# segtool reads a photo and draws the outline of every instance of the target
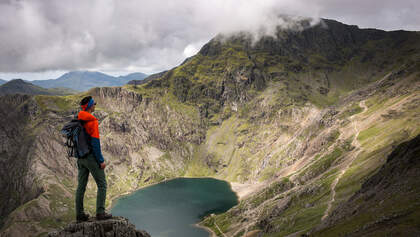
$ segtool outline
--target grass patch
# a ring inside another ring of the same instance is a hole
[[[302,181],[310,180],[311,179],[326,171],[326,170],[330,168],[334,161],[343,154],[342,148],[336,147],[332,152],[324,156],[317,160],[307,168],[301,173],[299,175],[299,179]]]
[[[192,158],[189,162],[187,166],[188,167],[184,175],[187,177],[195,177],[206,176],[210,176],[214,175],[214,171],[207,165],[206,160],[205,160],[208,154],[206,150],[204,145],[200,145],[194,147],[193,157]]]
[[[385,121],[381,123],[376,123],[367,129],[360,132],[357,138],[360,143],[361,143],[362,147],[370,151],[380,148],[386,145],[393,144],[397,144],[409,138],[414,136],[420,125],[420,123],[411,119],[406,117],[401,119],[392,119]]]
[[[270,224],[273,228],[267,233],[262,236],[285,236],[300,231],[305,232],[320,223],[322,217],[327,207],[327,202],[330,198],[330,188],[333,181],[337,177],[337,172],[333,175],[325,175],[312,186],[308,186],[303,191],[293,194],[289,207],[285,210],[281,212],[279,216],[274,218]]]
[[[233,216],[228,212],[225,213],[217,215],[212,215],[204,219],[200,224],[211,229],[217,236],[222,236],[222,233],[218,230],[220,229],[223,233],[228,232],[230,227],[232,224],[232,220]],[[216,223],[217,225],[219,228],[216,227]]]
[[[330,147],[338,138],[340,135],[340,133],[338,129],[336,129],[329,133],[328,137],[327,138],[328,143],[327,144],[326,148]]]
[[[84,95],[85,94],[80,94],[82,95],[61,96],[56,96],[38,95],[34,97],[37,103],[43,111],[50,110],[58,112],[70,111],[70,110],[79,108],[79,104],[78,103]]]
[[[281,181],[273,183],[269,187],[265,189],[261,192],[253,196],[252,197],[248,202],[250,203],[252,208],[258,207],[260,204],[267,200],[272,198],[277,195],[293,187],[295,185],[287,178],[283,178]]]
[[[354,115],[362,112],[363,110],[364,109],[360,107],[358,103],[354,103],[351,105],[339,115],[339,118],[342,119],[347,118]]]
[[[420,206],[418,200],[411,195],[405,195],[393,194],[392,196],[385,198],[386,201],[380,204],[378,203],[365,203],[363,212],[359,212],[355,215],[351,215],[330,227],[314,233],[313,236],[323,236],[323,237],[347,235],[356,233],[361,236],[374,230],[375,236],[382,236],[390,234],[390,231],[408,234],[412,231],[418,231],[418,226],[420,225],[419,216]],[[387,217],[391,219],[391,224],[386,221]]]

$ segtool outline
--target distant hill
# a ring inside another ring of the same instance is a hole
[[[148,75],[143,73],[139,73],[140,72],[136,73],[132,73],[125,76],[120,76],[118,77],[119,79],[127,81],[126,83],[132,80],[142,80],[148,77]]]
[[[169,70],[166,70],[164,71],[147,76],[147,77],[140,80],[136,79],[131,80],[126,84],[133,85],[138,85],[146,83],[152,80],[157,79],[163,76]]]
[[[75,91],[65,88],[56,88],[46,89],[32,84],[21,79],[15,79],[8,82],[7,82],[0,86],[0,96],[8,94],[19,94],[40,95],[66,95],[73,94],[77,91]]]
[[[0,79],[0,85],[4,84],[8,81],[2,79]]]
[[[121,86],[132,80],[141,80],[148,76],[142,73],[135,73],[129,74],[125,76],[114,77],[100,72],[84,71],[74,71],[65,74],[60,77],[56,79],[42,80],[35,80],[30,82],[33,84],[45,88],[55,88],[60,87],[69,88],[78,91],[86,91],[92,88],[96,87],[100,87]]]

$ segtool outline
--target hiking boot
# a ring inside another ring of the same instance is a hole
[[[78,223],[81,222],[88,221],[89,217],[89,215],[84,213],[83,214],[76,217],[76,219]]]
[[[112,215],[107,213],[99,213],[97,214],[96,215],[96,219],[98,220],[102,220],[111,219],[112,217]]]

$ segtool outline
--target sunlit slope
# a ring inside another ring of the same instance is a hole
[[[325,221],[329,220],[329,215],[334,212],[339,205],[350,205],[345,202],[361,188],[362,184],[384,164],[389,153],[400,143],[420,133],[420,107],[419,74],[417,72],[407,77],[398,79],[391,75],[345,97],[342,101],[349,101],[314,115],[312,120],[305,118],[296,121],[291,130],[284,130],[277,136],[273,136],[275,124],[267,125],[247,126],[253,129],[250,138],[235,151],[233,156],[242,157],[242,162],[233,163],[227,172],[218,172],[221,177],[240,177],[245,174],[265,182],[261,185],[249,184],[257,187],[252,194],[244,197],[239,205],[226,213],[206,220],[202,223],[218,231],[214,223],[218,224],[223,231],[233,236],[241,236],[245,233],[255,231],[262,232],[267,236],[284,236],[298,232],[304,234]],[[417,193],[405,191],[395,194],[406,198],[395,198],[383,206],[384,215],[379,215],[378,219],[389,214],[385,209],[401,205],[408,206],[405,210],[411,212],[417,204],[409,202],[417,199]],[[418,222],[404,219],[396,229],[404,230],[404,225],[413,229],[418,228]],[[366,221],[356,216],[353,222],[353,227],[362,228]],[[283,118],[276,124],[280,127],[290,126],[290,119]],[[241,125],[234,128],[240,138],[242,129]],[[244,155],[246,148],[251,146],[248,157]],[[411,175],[406,182],[416,182]],[[335,233],[341,233],[342,229],[334,227]],[[382,207],[375,209],[375,213],[380,213]],[[368,220],[372,222],[379,220],[375,217]],[[363,207],[358,212],[364,213]],[[247,167],[236,164],[247,164]],[[259,147],[254,141],[259,141]]]

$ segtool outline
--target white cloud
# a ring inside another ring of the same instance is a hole
[[[196,54],[206,42],[204,41],[200,41],[202,42],[191,43],[186,46],[183,51],[183,54],[185,58],[191,57],[192,56]]]
[[[247,30],[261,35],[261,26],[264,26],[264,34],[273,34],[276,24],[285,24],[277,16],[282,13],[301,16],[334,18],[348,24],[358,24],[364,27],[375,27],[387,29],[420,29],[419,6],[415,0],[394,1],[390,0],[355,1],[323,0],[215,0],[210,1],[194,0],[157,0],[151,1],[129,0],[79,0],[65,1],[43,0],[2,0],[0,4],[0,72],[39,72],[51,70],[72,70],[95,69],[106,71],[123,71],[136,70],[150,73],[168,69],[182,62],[184,58],[197,52],[203,43],[208,41],[218,33],[228,33]]]

